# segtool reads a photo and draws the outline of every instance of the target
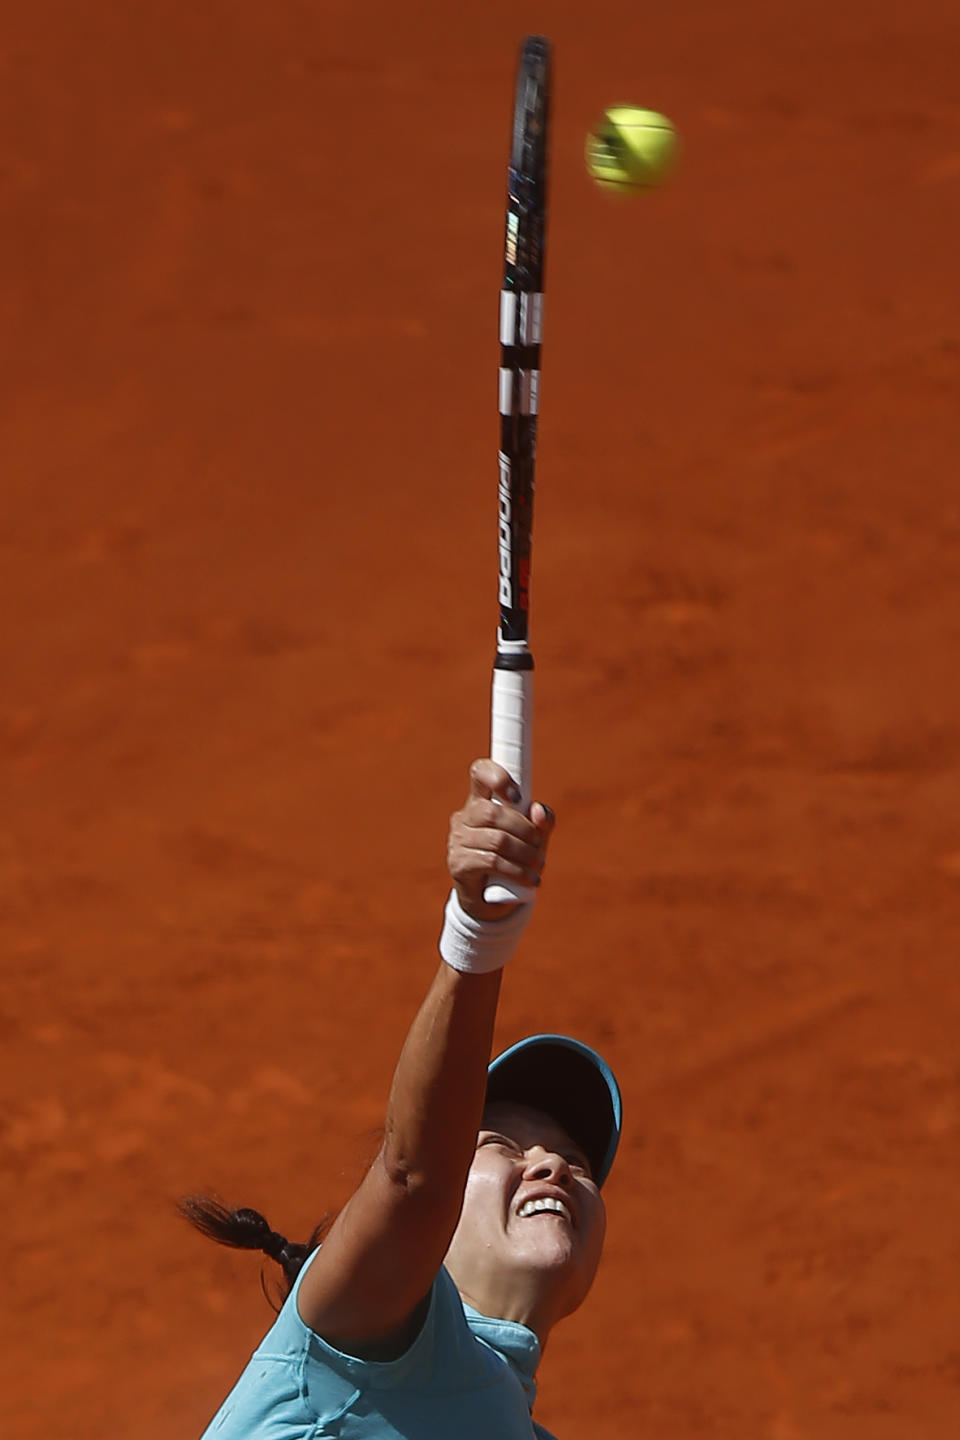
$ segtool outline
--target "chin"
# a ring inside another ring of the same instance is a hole
[[[559,1236],[554,1239],[542,1236],[535,1245],[527,1245],[517,1256],[517,1262],[530,1271],[554,1275],[561,1273],[575,1274],[583,1262],[576,1249],[565,1236]]]
[[[568,1269],[578,1266],[581,1259],[572,1245],[560,1241],[552,1246],[546,1246],[542,1248],[543,1263],[548,1268],[559,1268]]]

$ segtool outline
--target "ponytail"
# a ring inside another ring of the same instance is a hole
[[[178,1202],[179,1213],[201,1233],[225,1246],[262,1252],[281,1267],[284,1279],[283,1299],[288,1295],[304,1263],[319,1243],[332,1221],[332,1216],[325,1216],[305,1244],[292,1242],[271,1228],[264,1216],[257,1211],[247,1207],[231,1210],[215,1199],[199,1195],[189,1195]]]

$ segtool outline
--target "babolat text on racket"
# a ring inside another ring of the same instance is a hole
[[[537,425],[539,401],[547,207],[551,48],[545,37],[533,36],[523,41],[517,71],[511,151],[507,182],[505,253],[500,309],[498,532],[498,587],[499,623],[492,689],[491,757],[507,769],[520,790],[520,807],[527,811],[531,802],[533,661],[529,634],[530,580]],[[532,899],[535,891],[510,881],[496,880],[484,890],[488,902]]]

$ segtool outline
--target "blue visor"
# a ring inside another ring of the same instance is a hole
[[[598,1053],[582,1042],[561,1034],[538,1034],[520,1041],[495,1058],[488,1067],[486,1102],[509,1102],[531,1106],[554,1118],[587,1155],[595,1182],[602,1187],[612,1165],[620,1138],[622,1111],[620,1090],[611,1069]]]

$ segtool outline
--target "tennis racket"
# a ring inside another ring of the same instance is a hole
[[[498,539],[498,586],[499,624],[492,686],[491,757],[507,769],[521,792],[520,807],[527,811],[531,802],[532,756],[533,656],[528,635],[535,462],[539,395],[547,204],[551,47],[544,37],[532,36],[522,42],[517,71],[511,155],[507,175],[505,258],[500,304]],[[485,899],[491,903],[534,899],[534,889],[499,879],[485,887]]]

